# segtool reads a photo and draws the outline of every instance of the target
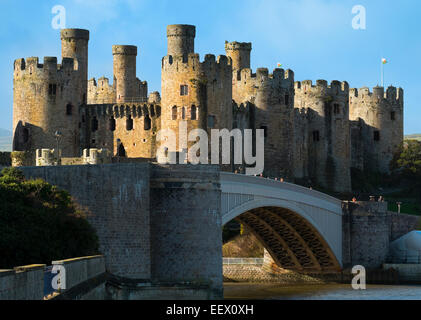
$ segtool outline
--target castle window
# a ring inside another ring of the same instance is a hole
[[[215,122],[215,116],[211,115],[209,115],[208,118],[208,128],[214,128]]]
[[[287,93],[285,96],[285,105],[289,105],[289,96]]]
[[[186,85],[181,85],[180,88],[180,94],[181,96],[185,96],[188,95],[188,86]]]
[[[123,143],[120,142],[118,145],[117,150],[117,156],[122,157],[126,157],[126,153]]]
[[[56,95],[57,85],[55,84],[49,84],[49,95]]]
[[[264,130],[264,137],[267,138],[268,134],[268,127],[266,126],[261,126],[260,129],[263,130]]]
[[[390,114],[391,116],[391,120],[395,120],[396,119],[396,115],[394,111],[393,110]]]
[[[313,131],[313,141],[316,142],[320,141],[320,136],[319,131]]]
[[[380,141],[380,132],[378,131],[374,131],[374,141]]]
[[[197,120],[197,109],[195,105],[194,104],[191,108],[191,120]]]
[[[85,115],[82,115],[82,123],[86,122],[85,121]]]
[[[133,120],[130,115],[126,120],[126,130],[128,130],[129,131],[133,129]]]
[[[92,120],[92,132],[94,132],[98,130],[98,121],[96,117],[95,116]]]
[[[109,120],[109,130],[111,131],[115,131],[116,127],[116,119],[115,121],[114,117],[111,117]]]
[[[334,114],[339,114],[340,112],[340,105],[338,104],[334,104]]]
[[[151,118],[148,116],[150,115],[146,115],[144,119],[144,130],[146,130],[146,131],[151,129]]]
[[[72,115],[73,107],[71,104],[67,104],[66,109],[66,115]]]
[[[172,108],[172,120],[177,120],[177,108],[178,107],[174,106]]]
[[[186,111],[185,113],[185,107],[182,107],[182,111],[181,109],[182,113],[182,119],[185,120],[186,114],[185,115]]]

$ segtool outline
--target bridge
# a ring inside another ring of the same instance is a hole
[[[374,202],[362,203],[346,203],[322,193],[292,184],[263,178],[220,172],[219,167],[210,165],[161,165],[150,163],[115,163],[100,165],[21,167],[27,178],[41,178],[68,191],[79,205],[87,211],[87,218],[97,232],[100,246],[100,253],[104,255],[107,272],[131,280],[149,280],[155,283],[192,283],[201,286],[203,281],[213,290],[212,297],[222,297],[222,226],[234,218],[253,232],[280,267],[305,273],[331,273],[356,264],[375,268],[382,264],[387,254],[390,237],[395,238],[412,230],[419,221],[402,215],[396,216],[387,213],[387,203]],[[128,290],[141,290],[135,287],[131,286]]]
[[[234,219],[248,228],[269,252],[276,263],[282,268],[304,272],[314,272],[339,271],[342,263],[342,212],[341,201],[328,195],[293,184],[262,178],[221,172],[220,176],[221,188],[221,207],[222,225]]]

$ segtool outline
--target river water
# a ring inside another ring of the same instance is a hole
[[[234,283],[224,283],[224,293],[225,299],[236,299],[277,300],[421,300],[421,285],[367,285],[366,290],[353,290],[351,285],[339,284],[305,285],[291,285],[269,284]]]

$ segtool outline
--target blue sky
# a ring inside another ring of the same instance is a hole
[[[351,87],[374,86],[380,83],[380,61],[383,56],[390,61],[385,67],[385,86],[393,85],[405,89],[405,134],[421,133],[421,0],[390,1],[386,0],[336,0],[215,0],[211,1],[137,0],[62,0],[46,1],[0,0],[0,18],[0,93],[2,97],[0,128],[12,129],[13,61],[17,58],[35,56],[61,56],[59,30],[52,29],[51,22],[54,16],[51,12],[54,5],[63,5],[66,10],[66,27],[86,28],[90,30],[89,55],[89,78],[105,75],[112,80],[112,60],[111,45],[116,44],[138,45],[137,74],[140,79],[149,81],[149,91],[160,91],[160,60],[166,53],[166,25],[180,23],[197,25],[196,50],[202,57],[207,53],[224,54],[224,40],[253,42],[252,68],[267,67],[272,70],[278,62],[295,71],[295,80],[319,79],[348,81]],[[353,30],[352,25],[352,8],[356,5],[363,5],[367,11],[367,30]]]

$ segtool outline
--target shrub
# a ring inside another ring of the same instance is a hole
[[[0,182],[0,268],[10,268],[17,266],[32,264],[49,264],[55,260],[98,254],[98,239],[95,231],[86,219],[86,214],[76,207],[68,193],[57,188],[40,179],[32,180],[25,180],[23,173],[15,168],[6,168],[1,171]]]

